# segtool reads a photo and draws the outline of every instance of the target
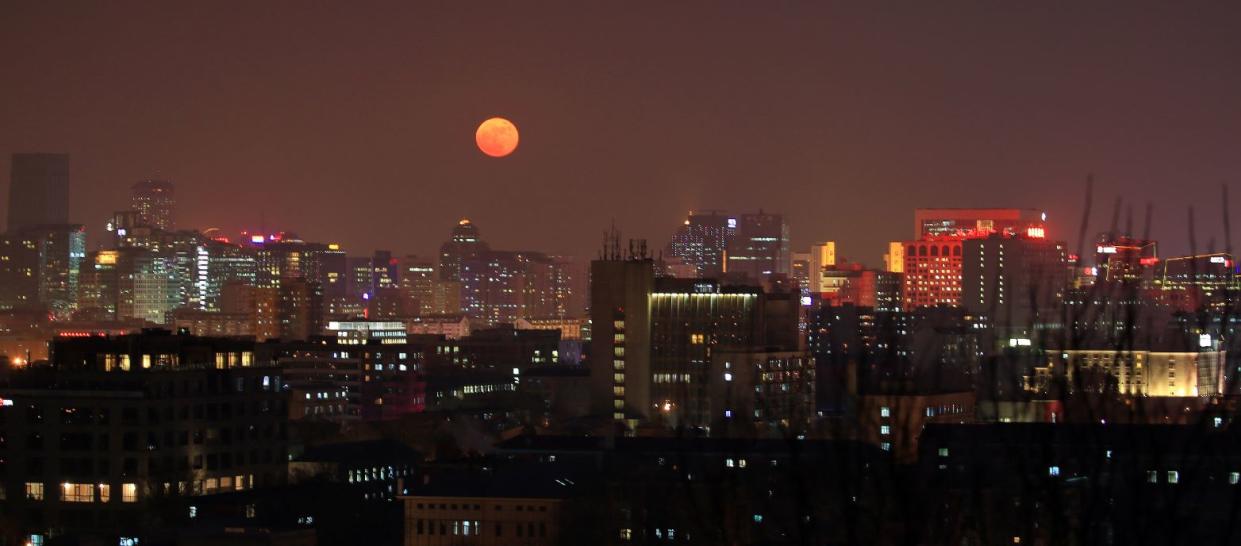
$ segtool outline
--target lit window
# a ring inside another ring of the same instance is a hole
[[[949,455],[949,449],[947,448],[939,448],[938,451],[938,456],[941,457],[948,457]]]
[[[880,434],[883,435],[888,435],[891,433],[891,429],[889,425],[882,425],[880,428]]]
[[[69,483],[67,482],[62,485],[62,496],[61,500],[67,502],[93,502],[95,489],[94,484],[87,484]]]
[[[1169,484],[1177,484],[1179,481],[1179,471],[1167,471],[1167,480]]]
[[[880,410],[880,414],[881,418],[886,418],[890,417],[891,412],[889,407],[881,407]]]
[[[32,500],[44,500],[44,484],[42,483],[27,482],[25,485],[25,490],[26,498]]]
[[[1048,475],[1053,477],[1060,476],[1060,466],[1050,466],[1048,470]]]

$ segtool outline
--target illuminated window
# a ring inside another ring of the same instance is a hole
[[[890,417],[891,412],[889,407],[881,407],[880,410],[880,415],[882,418],[886,418]]]
[[[42,483],[27,482],[25,485],[25,494],[27,499],[34,500],[44,500],[44,484]]]
[[[880,428],[880,434],[883,435],[889,435],[891,432],[890,426],[886,425],[882,425]]]
[[[137,489],[135,483],[124,483],[122,486],[122,502],[129,503],[137,502]]]
[[[65,502],[93,502],[95,489],[94,484],[87,484],[69,483],[67,482],[62,485],[62,495],[61,500]]]
[[[1169,484],[1177,484],[1179,481],[1179,471],[1167,471],[1167,480]]]
[[[105,503],[110,501],[110,484],[98,484],[99,498],[99,502],[103,502]]]

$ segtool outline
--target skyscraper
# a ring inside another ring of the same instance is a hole
[[[726,259],[729,243],[737,229],[737,219],[721,211],[707,210],[709,211],[691,211],[683,224],[674,235],[668,246],[667,252],[670,256],[678,258],[686,265],[694,269],[698,278],[708,277],[713,278],[721,276],[727,266]]]
[[[441,245],[440,253],[439,274],[441,280],[452,281],[460,281],[462,265],[464,261],[472,259],[489,249],[488,245],[481,240],[478,228],[468,219],[461,219],[453,230],[450,240]]]
[[[773,275],[788,275],[790,270],[789,229],[782,215],[760,212],[743,214],[735,220],[736,229],[727,246],[727,272],[734,275],[743,275],[755,281],[762,281]]]
[[[12,232],[22,228],[52,224],[68,224],[69,188],[69,156],[65,154],[43,153],[12,154],[8,218],[8,231]]]
[[[171,231],[174,227],[174,208],[175,204],[174,187],[172,183],[160,180],[149,179],[135,183],[132,187],[132,209],[137,211],[140,222],[144,225],[166,231]]]

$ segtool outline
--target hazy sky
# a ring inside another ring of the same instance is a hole
[[[7,200],[8,152],[61,151],[72,153],[72,218],[97,234],[109,212],[127,207],[127,186],[144,177],[163,177],[178,184],[180,226],[285,229],[362,254],[377,248],[427,254],[445,239],[459,216],[473,218],[493,247],[591,254],[613,218],[625,234],[662,246],[689,208],[761,209],[786,213],[798,248],[826,238],[840,241],[842,254],[878,265],[885,241],[911,236],[913,208],[923,206],[1023,206],[1048,210],[1055,236],[1076,241],[1087,173],[1097,176],[1092,233],[1107,226],[1117,196],[1132,204],[1139,221],[1148,202],[1154,204],[1154,233],[1171,252],[1188,250],[1187,207],[1198,206],[1199,248],[1213,238],[1222,247],[1220,186],[1241,178],[1241,3],[1114,3],[984,2],[857,2],[847,7],[815,2],[564,2],[198,2],[196,6],[167,2],[0,2],[0,167]],[[474,126],[494,114],[512,119],[521,131],[521,147],[507,159],[488,159],[473,146]]]

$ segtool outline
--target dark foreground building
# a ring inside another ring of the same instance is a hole
[[[286,434],[287,408],[278,369],[254,359],[254,341],[174,335],[165,331],[148,331],[141,334],[112,337],[58,338],[52,344],[50,363],[11,372],[0,392],[0,441],[4,451],[0,464],[5,539],[9,545],[51,539],[72,540],[92,538],[114,545],[135,538],[146,544],[164,528],[183,525],[196,516],[198,498],[283,484],[287,474]]]

